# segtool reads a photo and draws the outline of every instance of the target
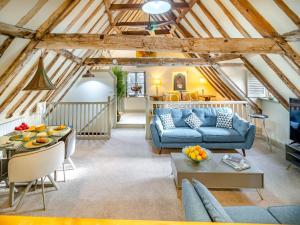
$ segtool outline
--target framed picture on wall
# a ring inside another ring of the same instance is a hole
[[[186,90],[187,78],[187,72],[174,72],[173,75],[173,90],[176,91],[182,91]]]

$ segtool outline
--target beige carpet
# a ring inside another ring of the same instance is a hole
[[[151,146],[145,139],[144,129],[115,129],[112,133],[112,138],[107,141],[77,141],[77,151],[73,159],[78,168],[73,171],[67,171],[67,183],[59,182],[60,191],[50,191],[46,193],[47,211],[41,211],[42,204],[41,195],[37,193],[28,195],[18,211],[11,214],[68,217],[81,217],[104,218],[167,220],[183,220],[180,194],[176,191],[171,172],[169,153],[165,150],[163,155],[158,155],[153,152]],[[258,166],[265,172],[265,187],[263,191],[264,201],[260,200],[255,190],[214,191],[215,196],[225,205],[260,205],[264,206],[278,204],[300,203],[300,170],[293,167],[288,171],[286,169],[287,163],[284,158],[284,154],[276,149],[271,153],[265,142],[258,139],[255,144],[253,150],[248,152],[248,158],[257,161]],[[7,196],[0,196],[0,208],[7,211]],[[61,172],[59,178],[62,179]]]

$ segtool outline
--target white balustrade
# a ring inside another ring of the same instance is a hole
[[[97,139],[110,138],[111,132],[111,128],[115,125],[116,121],[116,103],[115,98],[109,97],[107,102],[49,102],[46,107],[46,111],[43,117],[43,120],[46,125],[57,125],[64,124],[71,127],[76,130],[77,136],[78,138],[89,139]]]

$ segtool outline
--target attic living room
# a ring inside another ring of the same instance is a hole
[[[115,0],[0,0],[0,225],[70,224],[139,225],[236,224],[300,224],[300,0]]]

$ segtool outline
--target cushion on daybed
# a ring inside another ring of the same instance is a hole
[[[161,142],[166,143],[172,142],[173,143],[193,143],[202,142],[202,137],[201,133],[197,131],[187,127],[177,127],[177,128],[166,130],[165,129],[161,135]]]
[[[224,208],[225,210],[232,219],[234,222],[241,223],[251,223],[274,224],[278,224],[278,223],[274,217],[269,213],[267,209],[255,206],[234,206],[232,207],[226,207]]]
[[[268,208],[268,211],[277,219],[279,223],[284,224],[300,224],[300,205],[287,205],[285,206],[273,206]]]
[[[212,222],[207,212],[194,187],[187,179],[183,179],[182,182],[182,198],[185,216],[185,219],[188,221]]]
[[[209,215],[213,222],[233,222],[233,221],[221,205],[210,192],[203,184],[198,181],[194,179],[193,178],[193,183],[194,187],[207,211]]]
[[[197,130],[202,134],[203,138],[204,143],[205,142],[222,143],[242,142],[246,141],[245,140],[245,136],[244,138],[240,133],[233,129],[222,128],[212,127],[201,127]]]

